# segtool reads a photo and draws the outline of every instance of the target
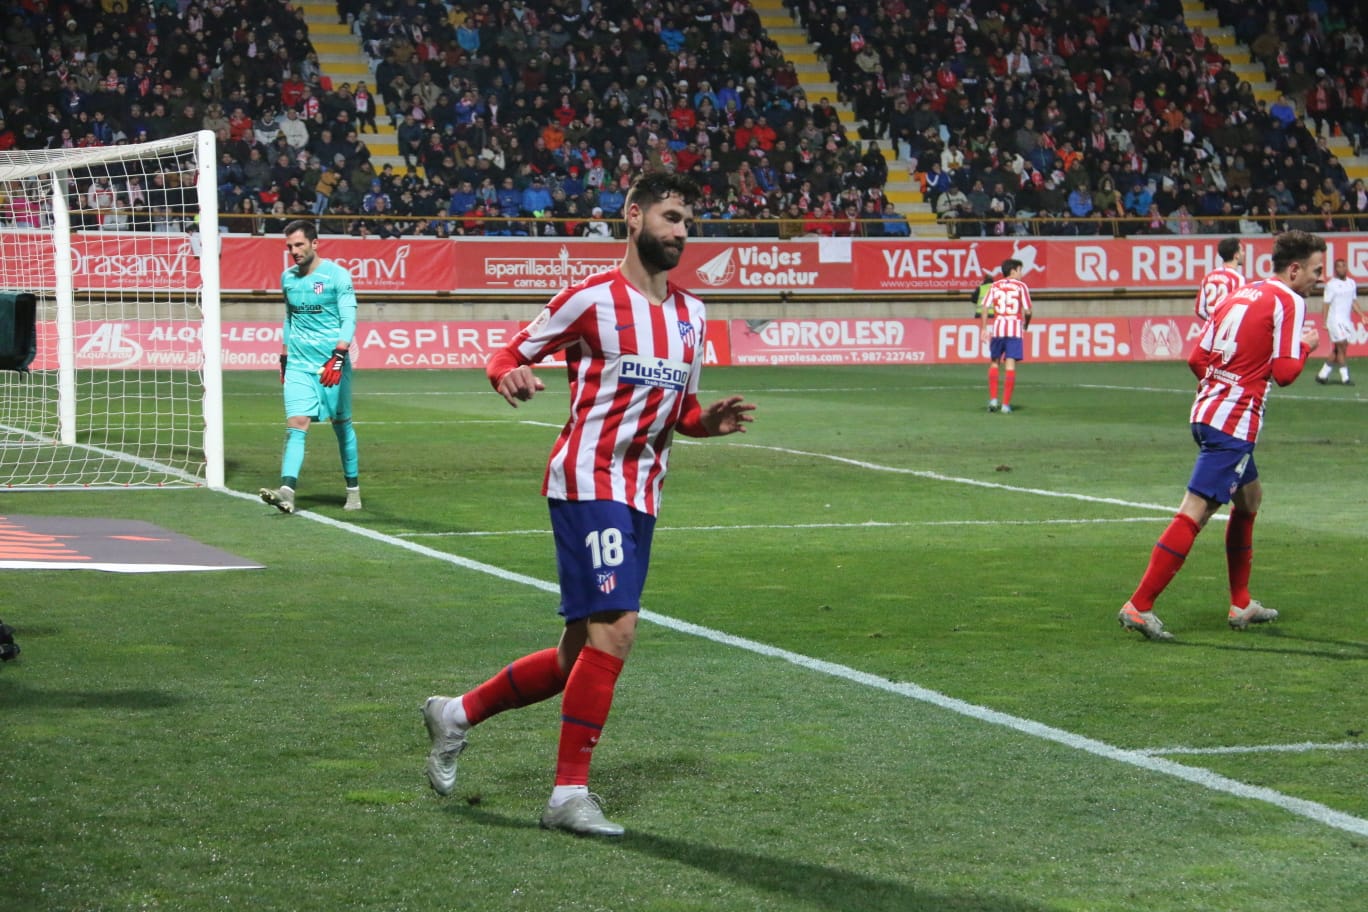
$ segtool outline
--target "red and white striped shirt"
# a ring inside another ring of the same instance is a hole
[[[1236,270],[1225,267],[1220,267],[1207,274],[1201,282],[1195,304],[1195,313],[1198,318],[1204,321],[1208,320],[1218,304],[1229,294],[1245,285],[1244,276]]]
[[[559,350],[566,355],[570,395],[570,416],[550,452],[542,493],[547,497],[569,500],[613,500],[656,516],[673,432],[680,417],[696,399],[703,358],[706,321],[703,301],[670,283],[665,301],[655,306],[615,268],[562,291],[506,347],[522,363],[534,363]]]
[[[1031,311],[1031,301],[1028,287],[1020,279],[1002,278],[993,283],[984,301],[986,311],[992,315],[990,337],[995,338],[1023,336],[1025,330],[1024,319]]]
[[[1198,390],[1191,412],[1190,422],[1205,424],[1241,440],[1256,442],[1260,429],[1275,358],[1303,358],[1301,336],[1305,312],[1305,299],[1275,278],[1236,289],[1217,306],[1188,362],[1195,371],[1201,371]]]

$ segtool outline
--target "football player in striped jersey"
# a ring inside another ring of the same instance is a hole
[[[1155,601],[1182,566],[1198,534],[1223,504],[1232,504],[1225,535],[1230,595],[1227,623],[1236,630],[1275,619],[1279,613],[1249,596],[1253,525],[1263,494],[1253,454],[1260,431],[1270,379],[1280,387],[1294,383],[1320,339],[1314,324],[1306,319],[1305,296],[1323,279],[1326,244],[1323,238],[1297,229],[1276,236],[1273,249],[1273,277],[1232,292],[1217,305],[1187,360],[1198,381],[1198,389],[1189,422],[1199,453],[1178,512],[1158,540],[1139,586],[1117,615],[1123,628],[1141,632],[1147,639],[1173,639],[1152,609]]]
[[[1021,279],[1024,263],[1015,259],[1007,259],[1002,264],[1000,278],[992,284],[983,303],[980,331],[989,342],[990,360],[988,379],[990,398],[987,409],[991,412],[1011,413],[1017,363],[1023,359],[1024,351],[1023,336],[1031,321],[1031,301],[1029,289]],[[1003,374],[1003,396],[1000,404],[998,397],[1000,367]]]
[[[556,548],[564,627],[558,645],[523,657],[460,697],[429,697],[422,710],[432,743],[427,765],[429,781],[438,794],[449,794],[456,784],[456,758],[464,748],[468,729],[500,712],[538,702],[564,692],[554,789],[541,818],[542,827],[589,835],[621,836],[624,827],[607,819],[588,789],[590,758],[609,713],[616,681],[632,646],[672,437],[676,431],[694,438],[744,432],[755,406],[736,395],[702,406],[697,399],[707,326],[703,302],[667,278],[680,260],[700,191],[688,177],[651,172],[638,179],[626,198],[627,251],[620,265],[563,290],[488,363],[487,374],[496,391],[515,407],[545,389],[531,365],[556,352],[565,353],[571,412],[550,453],[542,490],[548,501]]]
[[[1225,238],[1218,244],[1217,251],[1222,265],[1206,274],[1201,281],[1194,308],[1196,316],[1203,321],[1210,319],[1211,313],[1222,300],[1233,291],[1243,286],[1245,281],[1241,268],[1244,262],[1244,253],[1238,238]]]

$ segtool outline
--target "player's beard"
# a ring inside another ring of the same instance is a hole
[[[682,240],[675,244],[667,244],[658,237],[650,234],[642,233],[637,240],[637,251],[642,262],[653,270],[660,271],[669,271],[677,266],[682,255],[683,245]]]

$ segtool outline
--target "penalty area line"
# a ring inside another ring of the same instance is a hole
[[[1311,801],[1297,798],[1263,787],[1250,785],[1206,770],[1115,746],[1041,723],[977,705],[907,682],[895,682],[846,666],[810,657],[642,609],[640,619],[684,634],[785,662],[803,669],[939,707],[955,714],[1008,729],[1149,772],[1177,778],[1212,791],[1273,805],[1287,812],[1345,832],[1368,837],[1368,821]],[[298,511],[294,516],[512,583],[523,585],[551,594],[560,593],[557,584],[445,552],[310,511]],[[230,496],[260,505],[259,496],[226,488],[218,490]]]

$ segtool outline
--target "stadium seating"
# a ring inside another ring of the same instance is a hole
[[[219,135],[221,202],[229,230],[262,230],[264,214],[319,217],[327,230],[378,234],[575,233],[590,231],[590,212],[619,215],[622,189],[645,168],[672,168],[695,175],[706,195],[698,207],[701,231],[734,236],[834,233],[853,209],[857,234],[920,232],[980,234],[1254,230],[1306,223],[1323,230],[1356,227],[1368,214],[1368,165],[1356,157],[1364,134],[1368,79],[1362,36],[1341,3],[1252,5],[1171,0],[1101,9],[1064,3],[935,5],[907,0],[833,5],[825,0],[665,0],[646,15],[630,4],[568,5],[532,0],[485,6],[446,5],[435,0],[224,0],[210,4],[162,0],[127,11],[110,0],[74,0],[58,18],[36,2],[13,6],[1,34],[0,87],[6,90],[0,149],[132,142],[205,127]]]

